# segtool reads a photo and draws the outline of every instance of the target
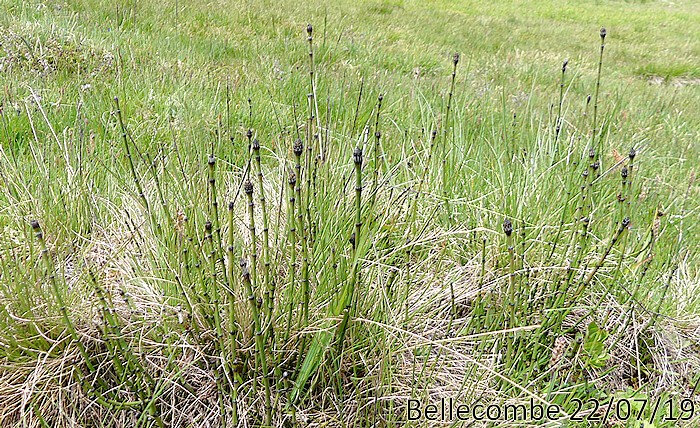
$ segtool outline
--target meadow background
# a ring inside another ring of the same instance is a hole
[[[79,1],[0,1],[0,304],[0,422],[15,426],[148,426],[233,426],[232,390],[238,391],[236,420],[243,426],[266,424],[266,410],[273,409],[272,423],[337,426],[403,425],[406,398],[460,397],[464,402],[524,403],[533,397],[572,408],[572,398],[690,397],[695,409],[688,421],[665,422],[645,408],[636,422],[610,421],[628,426],[697,426],[700,403],[694,395],[700,366],[699,195],[695,178],[700,150],[700,9],[695,1],[338,1]],[[269,220],[269,252],[257,236],[259,281],[277,289],[275,308],[262,312],[276,333],[259,348],[238,259],[255,267],[243,181],[253,180],[258,235]],[[298,138],[326,158],[302,165],[304,218],[290,247],[288,178],[295,165],[292,142]],[[356,210],[353,148],[364,147],[362,206]],[[315,115],[309,122],[309,22],[313,25]],[[607,30],[596,114],[594,108],[602,26]],[[262,183],[250,154],[251,137],[260,141]],[[361,245],[349,245],[357,214],[362,220]],[[234,335],[215,330],[238,313]],[[259,188],[267,195],[267,221],[262,218]],[[212,206],[211,176],[218,185],[218,207]],[[303,278],[301,252],[306,249],[309,274]],[[272,398],[266,398],[263,377],[272,383]],[[261,374],[261,355],[271,363],[267,374]],[[118,97],[124,128],[120,126],[114,98]],[[512,235],[503,233],[506,219],[515,229]],[[346,321],[343,299],[353,302]],[[134,173],[146,191],[139,198]],[[292,308],[295,322],[287,323],[287,307]],[[588,162],[590,140],[597,151]],[[630,181],[620,184],[623,166]],[[581,234],[581,217],[591,220]]]

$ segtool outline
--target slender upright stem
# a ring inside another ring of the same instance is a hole
[[[239,375],[236,370],[236,366],[238,358],[236,338],[237,334],[236,317],[236,302],[234,286],[233,268],[234,264],[234,220],[234,205],[231,201],[228,206],[228,245],[227,249],[228,257],[228,276],[229,280],[228,299],[228,307],[229,329],[228,333],[229,337],[229,348],[231,356],[231,360],[228,364],[233,381],[233,388],[231,392],[232,412],[232,422],[235,427],[238,423],[238,407],[237,399],[239,386]]]
[[[268,312],[267,316],[271,318],[272,314],[271,309],[273,304],[274,298],[272,286],[269,273],[270,267],[269,231],[267,208],[264,189],[262,168],[261,166],[260,145],[257,139],[252,142],[255,163],[258,171],[259,199],[261,206],[263,226],[263,287],[265,294],[265,307]]]
[[[301,233],[302,243],[302,290],[303,298],[302,311],[300,315],[300,322],[304,321],[304,325],[308,325],[308,311],[310,288],[308,272],[308,245],[307,232],[304,221],[304,211],[302,206],[301,181],[301,155],[303,151],[303,145],[301,140],[296,140],[293,148],[296,161],[296,172],[297,180],[296,184],[297,218],[297,230]],[[310,174],[307,167],[307,175]]]
[[[379,129],[379,121],[383,98],[382,93],[378,97],[377,109],[375,123],[375,136],[374,159],[374,171],[372,191],[372,196],[371,205],[373,206],[376,200],[376,195],[378,191],[379,162],[380,144],[381,133]]]
[[[559,87],[559,96],[558,111],[557,115],[555,135],[554,146],[554,154],[553,158],[552,163],[556,163],[556,156],[558,153],[558,141],[560,133],[562,126],[563,119],[562,114],[562,107],[563,103],[564,89],[565,74],[567,67],[568,63],[568,59],[563,62],[561,71],[561,75]]]
[[[453,69],[451,77],[451,82],[446,112],[445,122],[443,126],[442,137],[442,191],[445,202],[448,209],[448,220],[451,216],[449,206],[447,184],[447,160],[448,156],[451,151],[448,147],[446,135],[447,137],[448,130],[451,130],[450,125],[450,117],[452,101],[454,91],[456,76],[457,65],[459,61],[459,54],[455,53],[453,57]]]
[[[605,43],[605,39],[607,32],[605,28],[601,28],[600,33],[601,42],[596,82],[594,97],[593,113],[592,124],[591,149],[596,148],[595,144],[598,131],[597,112],[598,108],[598,99],[601,77],[602,66]],[[603,146],[599,144],[596,151],[596,161],[599,157]]]
[[[362,163],[363,159],[362,150],[359,146],[353,153],[353,159],[355,167],[356,185],[355,189],[356,197],[355,230],[351,239],[353,255],[352,280],[345,298],[344,312],[343,319],[340,325],[337,341],[338,355],[342,354],[343,343],[350,315],[352,303],[354,300],[355,289],[359,287],[360,280],[359,273],[360,268],[359,251],[362,221],[361,210],[362,188]]]
[[[154,226],[157,226],[149,205],[148,201],[145,195],[142,185],[135,168],[131,152],[128,135],[123,120],[118,98],[116,96],[114,99],[116,107],[116,112],[121,129],[121,133],[125,148],[132,178],[135,184],[139,198],[146,211],[151,218]]]
[[[241,259],[240,265],[242,270],[243,282],[245,288],[248,295],[248,299],[253,319],[253,323],[257,355],[257,359],[261,366],[263,383],[265,390],[265,405],[266,409],[265,420],[265,426],[271,427],[271,410],[272,412],[270,385],[267,368],[267,362],[260,316],[259,310],[251,280],[250,273],[246,265],[245,259]],[[249,214],[252,223],[253,210],[252,209],[252,191],[249,196]]]
[[[287,286],[287,295],[288,305],[287,324],[285,342],[289,338],[291,330],[294,298],[294,292],[297,260],[296,259],[296,222],[294,218],[295,212],[295,197],[296,173],[290,170],[288,179],[289,189],[289,200],[287,216],[289,231],[289,241],[291,262],[289,268],[289,282]]]

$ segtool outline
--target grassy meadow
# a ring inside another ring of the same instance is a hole
[[[700,190],[696,178],[700,148],[700,10],[693,0],[503,1],[304,1],[2,0],[0,12],[0,424],[10,427],[457,426],[559,426],[694,427],[700,425]],[[446,398],[472,406],[558,405],[557,417],[451,421],[408,420],[408,400],[438,404]]]

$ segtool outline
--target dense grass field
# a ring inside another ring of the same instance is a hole
[[[700,9],[695,1],[401,1],[279,2],[87,0],[2,0],[0,10],[0,424],[19,427],[248,426],[561,426],[694,427],[700,425],[700,224],[700,193],[696,178],[700,146]],[[463,421],[453,415],[432,421],[425,410],[445,399],[471,407]],[[558,405],[547,421],[511,410]],[[492,421],[481,420],[488,405],[505,411]],[[420,407],[420,419],[410,421],[412,405]]]

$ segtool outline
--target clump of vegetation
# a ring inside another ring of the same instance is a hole
[[[468,402],[517,403],[532,399],[561,406],[559,417],[566,420],[575,400],[606,400],[616,395],[645,396],[666,388],[690,395],[697,387],[700,356],[692,346],[677,349],[682,358],[671,361],[662,356],[673,338],[693,340],[683,326],[697,326],[697,319],[676,319],[664,314],[671,286],[694,253],[683,241],[695,238],[697,229],[682,222],[664,224],[669,208],[682,220],[695,210],[693,179],[672,204],[644,187],[645,144],[618,148],[612,114],[599,107],[606,33],[603,28],[592,100],[567,100],[567,61],[563,61],[551,116],[479,111],[459,94],[460,54],[453,54],[445,91],[412,96],[410,121],[394,119],[386,109],[400,98],[384,90],[363,105],[364,79],[355,93],[338,93],[315,59],[328,48],[314,46],[314,27],[307,25],[308,78],[305,110],[293,99],[287,115],[277,116],[278,132],[254,128],[257,105],[248,98],[248,114],[237,124],[231,116],[229,94],[205,145],[186,150],[170,122],[172,143],[161,134],[145,145],[140,121],[128,119],[129,93],[114,97],[114,109],[101,117],[102,142],[95,141],[83,116],[60,139],[38,96],[23,113],[1,115],[5,141],[0,152],[2,255],[0,266],[0,396],[0,421],[31,426],[180,426],[395,425],[405,423],[407,399],[435,400],[446,395]],[[39,122],[49,130],[47,141],[13,138]],[[271,110],[288,101],[272,97]],[[639,295],[654,294],[655,308]],[[661,423],[659,417],[643,414],[649,423]]]

